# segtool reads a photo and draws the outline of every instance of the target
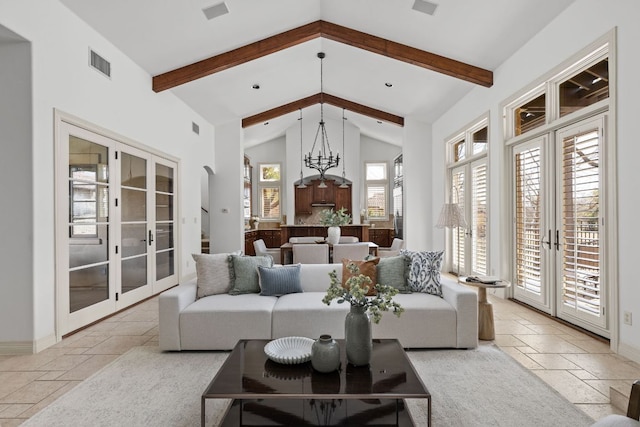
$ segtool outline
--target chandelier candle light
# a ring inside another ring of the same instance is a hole
[[[310,152],[306,154],[304,159],[306,167],[318,170],[321,181],[319,187],[324,188],[326,187],[325,180],[325,173],[328,169],[339,166],[340,156],[338,154],[334,157],[330,147],[325,125],[323,111],[323,102],[321,102],[320,107],[321,112],[319,125],[316,134],[313,145]],[[321,61],[320,73],[321,93],[323,93],[323,59],[325,55],[322,51],[317,54]],[[318,154],[316,158],[312,156],[318,142],[318,137],[320,137],[320,143],[318,149]]]

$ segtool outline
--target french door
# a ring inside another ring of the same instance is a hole
[[[56,156],[57,191],[56,198],[57,219],[56,260],[58,268],[56,279],[58,335],[63,335],[159,292],[177,283],[177,264],[175,254],[176,209],[175,196],[177,167],[175,163],[72,124],[60,122]]]
[[[512,157],[514,177],[513,195],[514,205],[514,297],[546,312],[604,336],[608,336],[607,315],[607,288],[603,260],[605,232],[601,206],[604,194],[603,164],[601,157],[604,142],[605,116],[601,115],[561,129],[514,147]]]
[[[452,169],[452,187],[451,200],[459,206],[464,214],[467,227],[461,227],[452,230],[452,268],[461,275],[487,275],[487,200],[487,162],[485,157],[480,159]]]

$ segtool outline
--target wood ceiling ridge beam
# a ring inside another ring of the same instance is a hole
[[[491,87],[493,83],[493,72],[488,70],[402,44],[325,21],[321,21],[321,37],[375,53],[397,60],[421,67],[486,87]]]
[[[275,35],[264,39],[206,59],[154,76],[152,80],[152,87],[155,92],[160,92],[233,67],[317,38],[322,37],[394,59],[487,87],[493,86],[493,75],[491,71],[385,39],[325,21],[319,20]]]
[[[332,95],[325,93],[319,93],[288,103],[242,119],[242,127],[244,128],[258,124],[263,123],[267,121],[295,111],[304,108],[320,103],[325,103],[379,120],[388,122],[400,126],[404,126],[404,118],[381,110],[376,109],[360,104]]]
[[[316,38],[320,36],[320,20],[284,32],[206,59],[154,76],[152,80],[152,87],[154,92],[160,92],[242,64],[294,46]]]

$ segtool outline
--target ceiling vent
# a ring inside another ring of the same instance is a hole
[[[90,48],[90,60],[89,62],[90,66],[102,74],[110,78],[111,76],[111,66],[110,62],[105,59]]]
[[[199,125],[197,123],[193,122],[192,123],[192,130],[195,134],[199,135]]]
[[[209,21],[217,17],[227,14],[229,11],[226,3],[223,2],[203,9],[204,14]]]
[[[438,5],[434,3],[428,1],[420,0],[415,0],[414,4],[412,8],[414,10],[430,15],[434,15],[435,12]]]

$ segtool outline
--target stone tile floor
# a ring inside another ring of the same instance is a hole
[[[495,344],[596,420],[609,413],[624,413],[610,403],[613,399],[620,407],[625,407],[631,383],[640,377],[640,365],[611,352],[608,344],[575,330],[514,302],[489,296],[489,300],[493,303],[496,328]],[[158,321],[157,296],[85,329],[34,355],[0,356],[0,427],[17,426],[75,386],[133,347],[143,345],[158,346]],[[482,340],[483,345],[490,344]]]

